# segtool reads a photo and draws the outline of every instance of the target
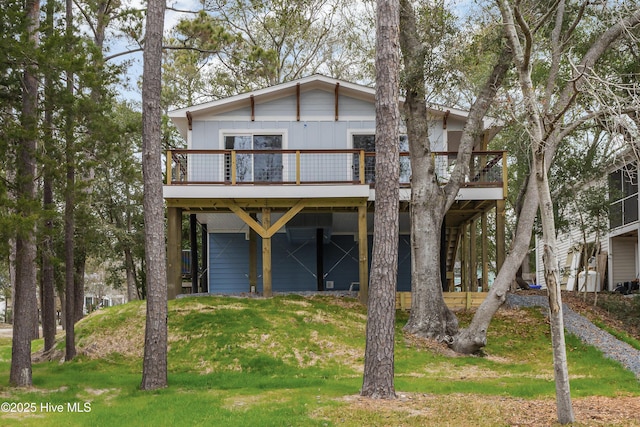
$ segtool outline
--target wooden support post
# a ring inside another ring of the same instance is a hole
[[[482,260],[482,291],[487,293],[488,289],[488,244],[487,221],[487,213],[483,212],[481,219],[481,226],[482,252],[481,256]]]
[[[175,207],[169,207],[167,213],[167,295],[168,299],[175,299],[177,295],[181,293],[182,281],[182,249],[181,245],[182,231],[182,209]]]
[[[477,252],[476,248],[477,238],[477,220],[473,220],[470,224],[470,252],[469,250],[470,258],[469,262],[470,270],[470,292],[477,292],[478,290],[477,258]]]
[[[496,203],[496,265],[498,272],[503,265],[505,258],[506,251],[505,248],[505,200],[497,200]]]
[[[263,297],[272,297],[272,253],[271,236],[267,237],[263,237],[262,242],[263,273]],[[262,225],[265,229],[269,229],[271,225],[271,208],[262,208]]]
[[[249,227],[249,292],[253,293],[257,292],[257,239],[258,235],[255,230]],[[255,220],[257,220],[257,215],[253,213],[249,216]]]
[[[202,224],[201,227],[202,261],[202,266],[204,272],[201,279],[201,289],[203,293],[209,293],[209,288],[208,283],[209,271],[208,264],[209,266],[208,253],[208,230],[206,224]]]
[[[231,183],[232,185],[236,185],[237,173],[237,160],[236,151],[232,149],[231,154]]]
[[[505,199],[507,198],[508,190],[508,182],[507,157],[506,152],[503,152],[502,156],[502,160],[503,190],[503,198]]]
[[[368,302],[368,248],[367,225],[367,206],[365,201],[362,205],[358,207],[358,236],[359,258],[359,300],[366,306]]]
[[[324,291],[324,241],[324,232],[323,228],[316,228],[316,268],[317,290],[320,291]]]
[[[467,225],[463,223],[460,227],[460,290],[464,293],[467,289],[467,232]]]
[[[196,214],[190,214],[189,218],[190,222],[190,239],[191,261],[191,272],[192,293],[198,293],[198,274],[199,270],[198,253],[197,230],[197,218]]]

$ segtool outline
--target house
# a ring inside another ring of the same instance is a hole
[[[607,229],[601,233],[588,232],[585,239],[581,230],[575,226],[558,235],[556,251],[561,272],[561,283],[566,290],[585,290],[585,275],[589,277],[586,282],[586,291],[615,290],[620,284],[630,286],[640,275],[640,255],[638,248],[640,241],[639,231],[640,223],[638,214],[640,207],[638,197],[638,176],[636,163],[632,161],[623,167],[618,167],[608,173],[609,215]],[[537,282],[545,286],[541,243],[537,240],[536,270]],[[583,272],[586,263],[588,274]],[[591,218],[586,220],[592,222],[597,219]]]
[[[313,76],[171,112],[169,116],[185,140],[188,148],[168,151],[164,195],[168,211],[168,280],[170,298],[183,291],[181,222],[183,215],[189,214],[191,228],[191,285],[192,291],[216,293],[258,292],[269,296],[275,291],[360,290],[366,296],[375,206],[375,89],[319,75]],[[455,259],[460,257],[465,265],[463,277],[475,291],[477,265],[468,260],[481,257],[461,256],[462,236],[469,235],[465,251],[475,253],[476,228],[465,234],[468,225],[480,220],[487,231],[487,212],[496,211],[497,264],[504,260],[504,201],[506,193],[506,155],[501,151],[486,151],[487,143],[495,132],[488,121],[485,134],[474,148],[471,172],[447,216],[442,235],[443,249],[443,286],[453,288]],[[433,107],[426,118],[431,126],[431,142],[440,180],[446,180],[455,159],[467,113],[453,108]],[[410,167],[407,136],[403,134],[399,140],[401,155],[401,186],[398,291],[410,291]],[[480,271],[486,271],[489,261],[484,249]],[[489,232],[482,235],[485,248]]]

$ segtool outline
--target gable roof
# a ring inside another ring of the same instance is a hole
[[[189,117],[194,118],[218,114],[250,106],[252,102],[259,104],[289,96],[295,95],[299,87],[300,92],[315,90],[321,90],[333,93],[339,86],[339,94],[368,102],[375,103],[375,88],[328,77],[320,74],[315,74],[310,76],[249,92],[196,105],[170,111],[168,115],[173,122],[178,128],[183,136],[186,136],[189,125]],[[435,116],[445,116],[465,120],[469,113],[464,110],[436,105],[429,106],[429,112]],[[405,98],[401,98],[400,102],[401,108]]]

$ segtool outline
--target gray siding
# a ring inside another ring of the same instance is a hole
[[[290,242],[285,233],[278,233],[272,237],[272,289],[276,292],[313,291],[317,289],[316,270],[316,244],[314,239],[302,242]],[[248,242],[243,234],[210,234],[210,262],[209,267],[210,293],[230,293],[247,292],[249,288],[248,278],[249,266]],[[332,235],[330,241],[323,246],[324,258],[324,281],[334,281],[334,290],[348,290],[351,284],[359,281],[358,245],[353,235]],[[410,291],[411,277],[410,239],[408,235],[401,235],[399,242],[398,277],[398,291]],[[258,291],[262,292],[262,273],[261,244],[259,238],[257,251],[258,267]],[[369,265],[371,261],[372,236],[368,237]]]
[[[235,131],[239,133],[246,132],[258,132],[263,129],[270,132],[281,131],[286,134],[286,148],[291,149],[346,149],[351,148],[351,142],[348,138],[349,130],[370,129],[375,129],[375,122],[359,120],[351,121],[293,121],[263,121],[259,122],[219,121],[193,121],[192,149],[223,149],[224,145],[220,138],[220,132]]]
[[[312,90],[300,93],[300,112],[301,120],[333,119],[335,115],[335,93],[321,90]],[[262,103],[256,103],[254,107],[254,113],[256,121],[260,121],[262,117],[280,117],[290,119],[296,119],[297,105],[295,94]],[[375,117],[375,107],[373,103],[341,95],[339,99],[339,117],[364,117],[368,116]],[[251,116],[251,107],[244,107],[220,114],[216,117],[240,117],[245,116],[248,120]]]
[[[249,246],[244,234],[209,234],[209,291],[215,293],[224,293],[249,292],[248,278],[249,268],[248,262]]]

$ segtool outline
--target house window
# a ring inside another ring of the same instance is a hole
[[[236,154],[236,165],[235,170],[237,182],[281,182],[283,178],[283,164],[282,153],[271,153],[265,152],[264,154],[255,152],[247,153],[240,152]],[[280,134],[268,135],[238,134],[236,135],[225,135],[224,140],[226,150],[251,150],[255,151],[260,150],[282,150],[283,136]],[[225,155],[225,179],[230,182],[232,178],[232,164],[231,153]]]
[[[638,173],[634,165],[613,172],[609,176],[609,196],[611,201],[609,218],[610,220],[610,227],[614,228],[629,224],[638,221]]]
[[[375,155],[367,155],[367,153],[375,153],[375,135],[371,134],[353,134],[353,149],[365,150],[365,183],[371,184],[375,184]],[[400,183],[409,183],[411,174],[410,165],[410,158],[407,156],[400,156]],[[399,140],[399,151],[406,154],[409,150],[408,139],[406,135],[400,135]],[[354,154],[353,163],[354,177],[359,178],[358,174],[360,165],[360,158],[358,154]]]

